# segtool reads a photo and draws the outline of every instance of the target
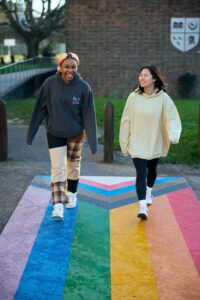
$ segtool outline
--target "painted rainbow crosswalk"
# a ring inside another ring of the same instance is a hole
[[[52,207],[50,189],[50,176],[37,175],[26,191],[0,236],[0,300],[63,300],[104,300],[139,299],[154,300],[159,299],[168,300],[200,300],[200,203],[185,179],[181,177],[166,177],[158,178],[155,187],[153,204],[149,209],[149,219],[141,222],[137,217],[138,206],[135,188],[135,177],[103,177],[97,176],[81,177],[79,184],[78,206],[74,209],[65,209],[64,220],[56,220],[51,218]]]

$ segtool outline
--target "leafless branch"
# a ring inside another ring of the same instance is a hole
[[[39,44],[39,42],[50,35],[54,31],[58,31],[64,27],[64,11],[65,5],[61,5],[61,0],[60,0],[54,9],[52,9],[52,0],[41,0],[41,10],[34,8],[33,4],[33,0],[14,0],[16,1],[8,0],[1,0],[0,4],[9,21],[11,26],[27,41],[27,44],[32,42],[34,40],[35,44]]]

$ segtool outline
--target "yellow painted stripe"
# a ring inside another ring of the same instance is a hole
[[[146,228],[146,231],[152,255],[152,262],[160,297],[161,300],[173,300],[171,299],[180,300],[195,300],[200,299],[200,278],[182,234],[168,199],[166,195],[155,198],[152,206],[149,210],[149,219],[148,224],[145,224]],[[193,222],[192,218],[190,222]]]
[[[120,300],[124,299],[127,300],[131,299],[148,300],[152,299],[155,300],[159,299],[155,278],[153,273],[150,255],[144,224],[145,221],[141,221],[137,218],[138,208],[138,203],[133,204],[114,209],[110,211],[110,244],[111,266],[111,290],[112,300]]]

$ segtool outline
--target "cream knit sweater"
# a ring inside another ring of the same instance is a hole
[[[121,121],[119,139],[122,152],[125,156],[129,154],[132,157],[142,158],[148,160],[167,155],[169,149],[170,143],[178,143],[181,132],[181,121],[178,112],[174,103],[167,93],[161,91],[152,95],[142,94],[138,94],[137,92],[133,92],[129,95],[123,113]]]

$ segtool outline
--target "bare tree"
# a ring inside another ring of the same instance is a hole
[[[57,6],[52,9],[52,0],[37,0],[37,10],[33,4],[34,0],[11,0],[7,1],[5,0],[1,0],[0,3],[4,12],[6,15],[12,27],[24,40],[27,46],[27,57],[33,57],[38,55],[40,42],[46,38],[48,38],[53,31],[57,31],[61,30],[64,26],[64,12],[65,4],[61,4],[62,0],[59,0]]]

